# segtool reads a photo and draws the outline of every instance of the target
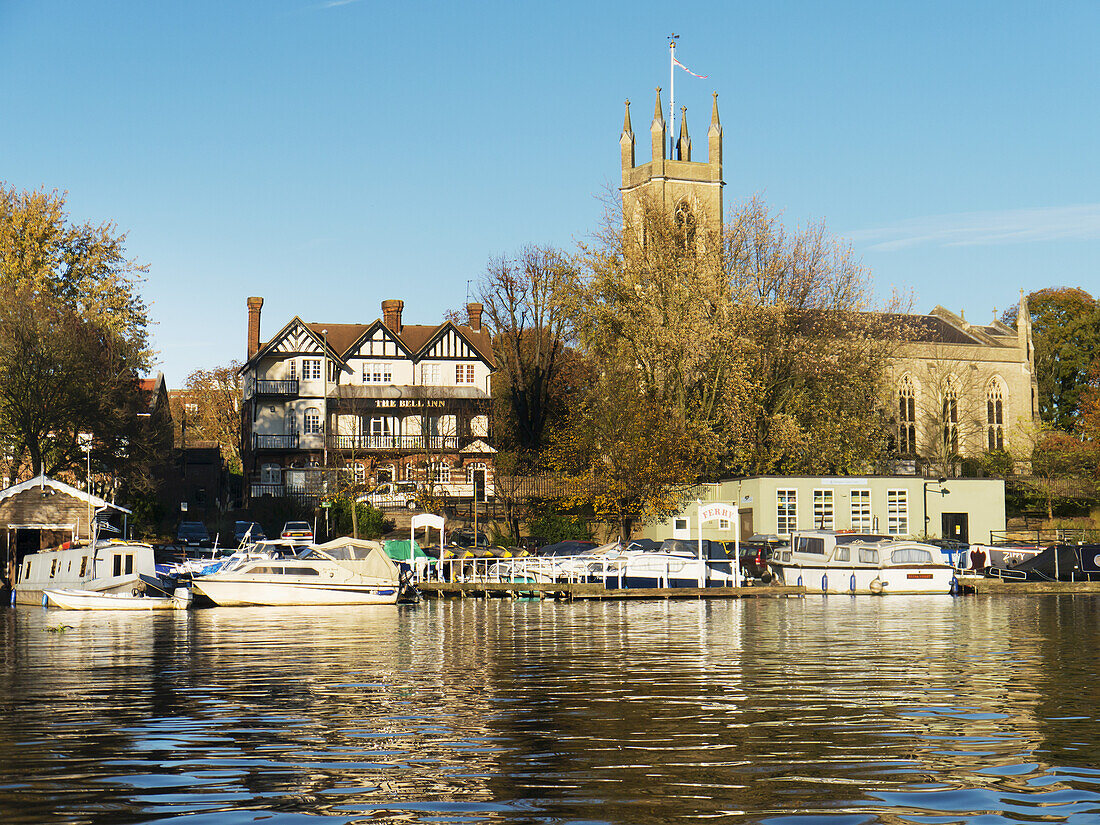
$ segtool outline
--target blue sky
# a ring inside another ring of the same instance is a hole
[[[618,184],[618,142],[624,98],[632,99],[635,131],[645,135],[657,85],[668,88],[667,33],[680,33],[679,60],[708,80],[677,75],[676,102],[686,104],[696,147],[704,148],[711,90],[720,92],[727,205],[759,192],[793,227],[824,219],[831,231],[851,241],[884,297],[897,288],[922,312],[939,303],[984,322],[1028,290],[1065,284],[1100,293],[1100,189],[1096,51],[1100,5],[1093,3],[693,2],[672,13],[667,3],[477,3],[278,0],[263,2],[110,3],[0,0],[0,179],[20,188],[67,189],[74,220],[112,220],[129,235],[128,252],[150,267],[145,294],[154,307],[154,342],[170,386],[180,386],[189,371],[244,357],[247,295],[264,296],[263,338],[297,314],[308,321],[367,322],[378,316],[381,299],[402,297],[407,323],[431,323],[465,302],[467,285],[492,257],[536,242],[571,247],[597,225],[602,191]]]

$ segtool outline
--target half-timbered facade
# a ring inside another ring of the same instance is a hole
[[[413,483],[431,495],[469,498],[492,488],[492,459],[490,411],[491,376],[494,369],[489,332],[481,324],[482,305],[469,303],[467,324],[403,325],[401,300],[382,301],[383,317],[365,325],[306,323],[296,316],[264,344],[259,341],[261,298],[249,298],[248,358],[241,370],[244,398],[242,421],[245,464],[251,496],[324,492],[324,482],[353,482],[360,489],[388,481]]]

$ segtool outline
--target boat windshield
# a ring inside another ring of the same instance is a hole
[[[368,559],[376,548],[369,546],[356,545],[351,543],[322,549],[315,547],[309,547],[297,557],[301,559],[315,559],[326,558],[347,561]]]
[[[891,564],[929,564],[933,563],[932,553],[928,550],[914,547],[900,548],[893,551],[890,558]]]

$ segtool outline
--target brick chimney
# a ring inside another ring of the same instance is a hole
[[[481,303],[467,303],[468,321],[468,325],[472,331],[477,332],[481,330],[483,307]]]
[[[260,336],[260,318],[261,310],[264,300],[262,297],[247,297],[248,319],[247,358],[250,358],[258,352]]]
[[[389,329],[395,333],[400,334],[402,330],[402,312],[404,304],[403,300],[397,299],[389,299],[382,302],[381,306],[383,314],[383,322]]]

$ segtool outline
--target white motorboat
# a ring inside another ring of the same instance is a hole
[[[881,535],[824,531],[810,531],[792,534],[791,545],[776,549],[769,561],[769,567],[780,584],[805,586],[809,591],[836,594],[910,594],[951,593],[955,570],[945,562],[939,548],[928,544]]]
[[[231,568],[226,568],[195,578],[192,589],[220,606],[254,606],[396,604],[400,588],[399,569],[385,552],[380,542],[341,538],[325,544],[308,547],[300,555],[280,558],[269,557],[242,559]]]
[[[131,595],[148,589],[154,592],[170,591],[171,587],[159,577],[152,546],[138,543],[104,540],[91,543],[86,542],[62,545],[59,549],[41,551],[27,555],[19,565],[13,592],[13,601],[18,604],[42,604],[45,589],[74,589],[105,593],[121,593]]]
[[[100,593],[92,591],[68,588],[48,588],[44,590],[44,597],[45,606],[73,610],[187,610],[192,604],[192,594],[188,588],[181,587],[175,589],[172,595],[150,595],[146,593],[133,594],[125,593]]]

